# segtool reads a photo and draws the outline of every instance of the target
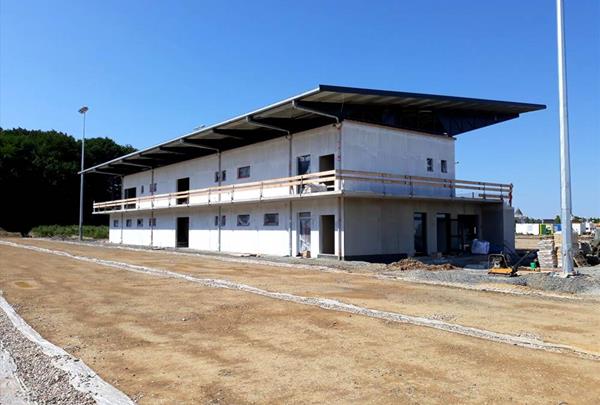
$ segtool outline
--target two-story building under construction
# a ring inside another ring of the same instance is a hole
[[[287,256],[305,255],[386,261],[409,255],[467,251],[474,238],[487,240],[494,244],[514,246],[513,185],[455,179],[455,143],[457,135],[518,117],[522,113],[543,109],[544,105],[320,85],[316,89],[252,112],[85,170],[85,172],[121,176],[123,193],[120,200],[93,203],[94,213],[110,215],[110,243],[160,247],[186,247],[201,250]]]

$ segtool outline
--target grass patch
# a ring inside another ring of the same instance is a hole
[[[78,236],[78,225],[41,225],[33,228],[30,233],[35,237],[66,237],[64,238]],[[108,226],[99,226],[83,225],[83,236],[87,238],[100,239],[108,239],[109,234],[109,230]]]

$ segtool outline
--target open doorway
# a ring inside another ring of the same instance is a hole
[[[320,220],[320,226],[319,230],[320,236],[320,249],[322,254],[335,254],[335,226],[334,215],[321,215]]]
[[[319,157],[319,171],[321,172],[333,170],[335,165],[334,162],[334,154],[327,154],[329,155],[324,155]],[[334,181],[328,181],[323,183],[326,185],[328,191],[333,190],[334,186]]]
[[[446,213],[438,213],[436,216],[436,222],[437,244],[437,251],[443,254],[447,254],[450,252],[451,228],[450,214]]]
[[[189,217],[178,217],[176,225],[176,247],[189,247]]]
[[[304,155],[302,156],[298,156],[297,159],[297,175],[302,175],[307,174],[311,172],[311,156],[309,155]],[[301,185],[297,185],[297,193],[300,194],[304,191],[305,186]]]
[[[189,191],[190,187],[190,181],[189,177],[185,177],[187,178],[181,178],[177,180],[177,190],[178,194],[180,192]],[[189,200],[187,196],[183,197],[181,197],[177,198],[176,203],[179,205],[184,204],[188,204]]]
[[[415,212],[413,217],[414,231],[414,244],[415,256],[422,256],[427,255],[428,251],[427,246],[427,234],[426,230],[427,224],[427,214],[420,212]]]
[[[136,198],[136,187],[130,187],[132,188],[128,188],[124,189],[124,199],[129,199]],[[125,204],[124,208],[127,209],[133,209],[137,208],[135,203],[131,204]]]

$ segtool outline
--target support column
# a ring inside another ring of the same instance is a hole
[[[154,167],[152,167],[151,172],[150,195],[151,193],[151,206],[150,225],[151,223],[150,230],[150,247],[153,247],[153,234],[155,226],[154,223],[154,192],[155,194],[154,187]]]
[[[219,189],[218,196],[218,216],[217,220],[218,226],[218,251],[221,252],[221,235],[222,217],[221,194],[221,189],[220,189],[222,182],[222,160],[221,151],[217,152],[218,158],[218,178],[217,176]]]

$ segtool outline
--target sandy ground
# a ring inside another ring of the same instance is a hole
[[[269,402],[315,403],[320,402],[437,403],[441,402],[596,403],[600,395],[600,362],[569,355],[526,349],[417,326],[401,324],[280,301],[236,291],[207,288],[184,281],[152,277],[53,255],[0,246],[0,288],[25,320],[49,340],[82,359],[110,383],[143,403],[262,403]],[[90,256],[155,267],[203,277],[212,277],[247,283],[260,288],[315,297],[331,298],[366,307],[434,318],[503,333],[536,337],[548,342],[566,344],[586,351],[600,352],[600,308],[597,301],[553,299],[473,291],[379,279],[372,276],[235,263],[159,252],[140,252],[75,245],[50,241],[16,240],[20,242]]]

